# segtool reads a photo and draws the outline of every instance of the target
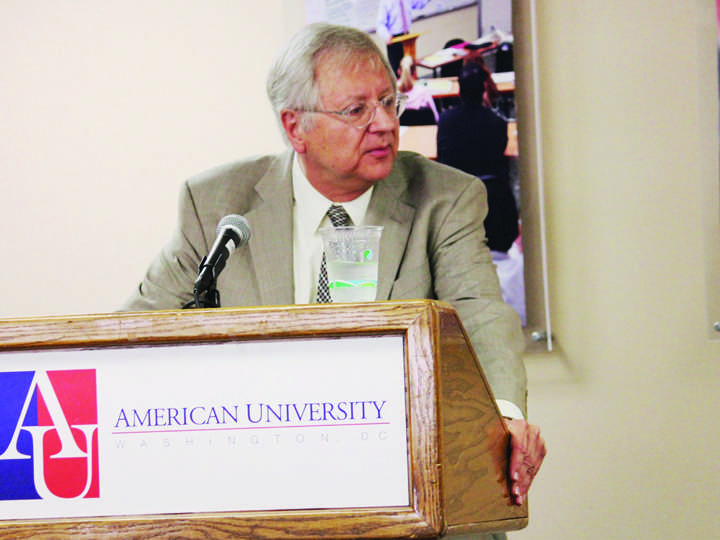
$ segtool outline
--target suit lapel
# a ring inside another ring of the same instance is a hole
[[[286,152],[266,173],[255,187],[258,199],[246,216],[253,227],[252,236],[249,243],[253,266],[259,289],[261,305],[285,305],[294,303],[292,248],[293,239],[292,234],[293,205],[292,198],[291,173],[292,153]]]
[[[379,225],[384,227],[381,239],[377,300],[387,300],[392,286],[398,273],[410,232],[415,209],[406,202],[407,178],[401,173],[396,165],[389,176],[376,184],[367,212],[365,223],[369,225]]]
[[[286,152],[265,174],[255,187],[257,199],[245,216],[252,225],[252,235],[248,245],[251,254],[252,266],[258,285],[261,305],[286,305],[294,303],[293,243],[293,207],[291,177],[292,152]],[[407,200],[407,180],[397,164],[389,176],[376,184],[365,219],[366,224],[383,226],[383,233],[381,238],[379,275],[377,300],[387,300],[401,264],[411,229],[415,209]]]

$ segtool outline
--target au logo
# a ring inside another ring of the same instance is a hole
[[[95,369],[83,370],[6,372],[0,374],[0,476],[0,500],[98,498],[99,494],[99,475],[96,379]]]

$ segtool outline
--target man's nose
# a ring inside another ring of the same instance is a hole
[[[370,123],[370,129],[372,130],[379,131],[393,129],[398,119],[394,112],[387,111],[380,103],[375,103],[374,116]]]

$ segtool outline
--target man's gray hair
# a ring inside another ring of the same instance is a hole
[[[293,36],[276,58],[270,70],[267,81],[267,93],[278,122],[283,109],[296,110],[309,110],[320,107],[320,98],[316,75],[317,64],[323,53],[332,53],[333,57],[341,63],[347,65],[363,56],[376,59],[386,70],[395,90],[397,85],[396,78],[387,60],[370,35],[355,28],[325,23],[314,23],[306,26]]]

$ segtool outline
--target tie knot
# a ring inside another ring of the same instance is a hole
[[[352,220],[347,212],[342,205],[331,205],[327,212],[329,218],[334,227],[349,226],[353,224]]]

